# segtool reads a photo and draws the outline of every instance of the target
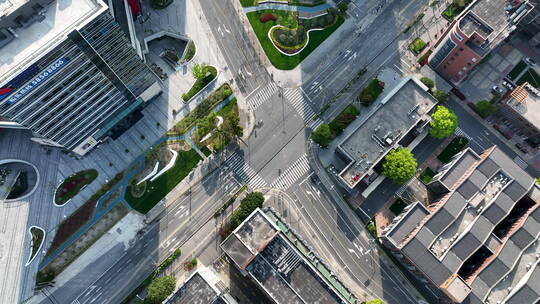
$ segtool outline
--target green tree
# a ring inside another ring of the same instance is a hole
[[[421,82],[427,86],[430,90],[434,88],[435,84],[433,80],[427,77],[422,77],[420,80]]]
[[[217,113],[212,112],[207,116],[202,119],[199,120],[197,126],[197,131],[199,135],[201,138],[203,137],[215,128],[217,119],[216,114]]]
[[[192,74],[197,80],[201,80],[202,79],[206,76],[207,72],[207,65],[204,63],[200,63],[195,65],[194,65],[192,69]]]
[[[391,179],[394,183],[401,184],[406,182],[413,177],[416,171],[417,165],[416,160],[410,150],[406,148],[399,148],[393,150],[388,153],[384,159],[383,166],[383,174]]]
[[[437,106],[436,110],[431,116],[432,119],[430,123],[429,133],[432,137],[437,138],[444,138],[449,136],[454,133],[457,127],[458,123],[457,117],[455,113],[447,108],[443,106]]]
[[[235,211],[234,211],[231,217],[231,225],[233,229],[239,226],[254,210],[263,206],[264,200],[264,195],[259,192],[252,192],[247,194],[245,198],[241,200],[240,207]]]
[[[341,13],[342,14],[344,15],[348,9],[348,3],[342,2],[337,5],[337,6]]]
[[[146,299],[151,303],[155,304],[160,303],[166,299],[175,289],[176,283],[176,278],[172,276],[166,276],[160,277],[152,281],[148,288],[148,293]]]
[[[441,90],[436,90],[433,92],[433,96],[441,103],[443,103],[447,101],[448,99],[448,94],[445,92]]]
[[[477,113],[483,118],[485,118],[497,112],[497,107],[493,104],[486,100],[481,100],[476,104],[474,108]]]
[[[328,147],[333,138],[330,126],[327,124],[322,124],[312,133],[311,137],[315,142],[324,148]]]
[[[380,299],[375,299],[365,302],[365,304],[383,304],[383,301]]]

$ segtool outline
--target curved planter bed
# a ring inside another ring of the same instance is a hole
[[[0,160],[0,166],[2,165],[6,165],[12,163],[19,163],[24,164],[29,166],[34,170],[35,176],[34,175],[35,180],[33,181],[34,185],[30,191],[24,191],[21,195],[14,198],[6,198],[3,202],[8,202],[17,201],[25,198],[28,197],[34,193],[37,188],[38,184],[39,186],[40,178],[39,171],[35,165],[29,162],[23,160],[17,159],[3,159],[5,160]]]
[[[306,41],[301,48],[290,53],[285,52],[280,46],[276,45],[276,43],[274,40],[272,35],[273,31],[278,29],[279,28],[286,29],[290,30],[290,29],[281,25],[274,25],[268,32],[268,37],[273,45],[278,51],[284,55],[289,56],[293,56],[297,55],[302,52],[309,43],[309,37],[310,32],[315,31],[320,31],[325,29],[326,28],[309,29],[306,33],[306,37],[307,35]]]
[[[31,245],[30,247],[31,251],[28,260],[25,265],[25,267],[29,265],[30,265],[41,249],[43,245],[45,239],[46,233],[44,229],[40,227],[36,226],[31,226],[28,231],[30,235],[31,239]]]
[[[88,185],[94,181],[97,178],[98,174],[97,170],[93,169],[86,170],[80,171],[70,176],[63,181],[56,189],[53,202],[56,207],[61,207],[67,204],[68,202]],[[64,191],[64,195],[60,196],[59,191]]]

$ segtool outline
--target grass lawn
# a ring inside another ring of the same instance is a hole
[[[242,7],[246,7],[255,6],[258,4],[258,0],[240,0],[240,2],[242,6]]]
[[[512,80],[516,80],[517,76],[526,68],[527,68],[527,64],[522,60],[509,72],[508,77]]]
[[[416,38],[409,46],[409,49],[415,54],[419,54],[427,47],[427,43],[425,42],[420,38]]]
[[[532,86],[536,88],[540,88],[540,76],[534,69],[530,68],[529,68],[527,72],[525,72],[521,78],[517,81],[517,85],[521,85],[526,82],[527,82]]]
[[[277,49],[274,46],[268,35],[269,29],[278,24],[283,24],[283,20],[290,20],[293,15],[293,12],[273,10],[262,10],[264,11],[252,12],[247,14],[248,19],[266,55],[272,64],[277,68],[283,70],[290,70],[294,68],[314,50],[340,26],[344,22],[344,18],[342,16],[338,16],[334,24],[322,30],[316,31],[309,32],[309,44],[298,54],[291,56],[284,55]],[[279,19],[274,21],[261,22],[259,17],[267,13],[271,13]]]
[[[466,6],[472,2],[472,0],[465,0],[465,5],[461,7],[453,3],[450,4],[441,14],[443,17],[449,21],[453,21],[455,17],[459,15],[466,7]]]
[[[183,94],[182,93],[182,98],[185,102],[189,100],[199,92],[209,83],[216,77],[217,73],[217,71],[215,67],[211,66],[207,66],[206,68],[207,76],[201,79],[197,79],[191,88],[187,93]]]
[[[336,118],[329,123],[330,128],[334,136],[335,137],[340,136],[343,131],[360,113],[360,112],[356,107],[351,104],[349,104]]]
[[[432,181],[433,178],[436,174],[431,168],[427,167],[418,178],[425,184],[427,184]]]
[[[62,183],[57,189],[55,195],[55,204],[61,205],[65,203],[70,199],[74,197],[84,186],[89,184],[97,178],[98,174],[97,170],[93,169],[88,170],[80,171],[73,175],[65,179]]]
[[[455,137],[448,145],[437,157],[441,162],[445,164],[450,162],[453,156],[457,154],[463,150],[468,145],[469,141],[467,138],[463,137]]]
[[[152,182],[148,181],[147,183],[145,192],[139,197],[133,197],[131,189],[131,185],[127,186],[125,199],[130,205],[134,209],[141,213],[146,214],[150,210],[174,188],[179,183],[188,175],[201,159],[200,155],[194,150],[192,149],[188,151],[178,151],[178,156],[174,166],[162,175]]]
[[[403,210],[408,204],[407,204],[402,200],[399,197],[389,208],[392,213],[397,216],[397,215],[401,214]]]

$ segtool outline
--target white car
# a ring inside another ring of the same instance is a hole
[[[503,80],[502,85],[508,89],[508,90],[512,90],[514,89],[514,85],[511,83],[505,80]]]
[[[525,57],[524,60],[527,64],[534,67],[535,65],[536,67],[536,62],[531,58],[529,57]]]
[[[501,94],[505,91],[503,89],[496,85],[492,87],[492,90],[500,94]]]

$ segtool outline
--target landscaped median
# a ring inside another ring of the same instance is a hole
[[[344,23],[344,18],[340,15],[336,9],[330,9],[326,14],[310,19],[299,18],[297,12],[278,10],[264,10],[247,13],[248,19],[262,47],[271,63],[277,68],[283,70],[290,70],[294,68],[313,51],[340,26]]]
[[[36,279],[37,283],[41,283],[50,281],[71,263],[96,241],[118,221],[126,215],[129,210],[122,203],[118,203],[99,213],[96,213],[96,206],[100,198],[120,181],[123,177],[123,172],[119,172],[112,180],[105,184],[87,201],[62,222],[56,230],[56,233],[41,265]]]
[[[322,124],[314,131],[312,135],[312,139],[318,144],[324,148],[326,148],[334,138],[342,134],[343,130],[361,113],[354,105],[350,104],[333,120],[328,124]]]

